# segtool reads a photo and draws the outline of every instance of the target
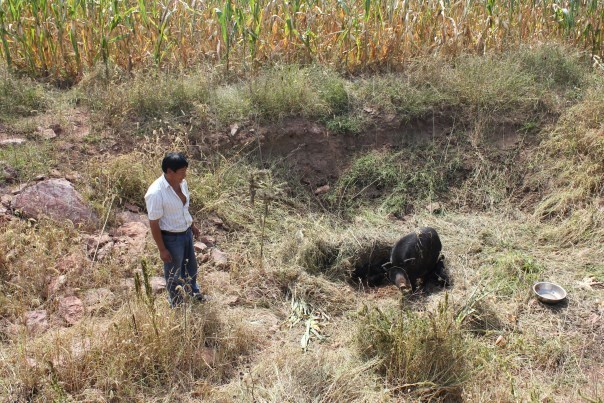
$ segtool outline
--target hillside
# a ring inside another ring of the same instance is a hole
[[[604,70],[581,52],[562,45],[542,44],[502,52],[441,58],[418,56],[393,73],[345,74],[321,64],[276,64],[248,75],[223,75],[211,67],[131,72],[111,64],[90,69],[70,88],[61,88],[1,70],[0,91],[0,321],[0,401],[504,401],[604,401]],[[191,211],[205,238],[198,253],[201,286],[211,301],[171,310],[162,290],[160,257],[147,229],[143,194],[160,172],[161,157],[171,150],[185,151],[191,162],[187,179],[192,195]],[[372,286],[350,275],[354,270],[376,264],[398,238],[423,225],[438,229],[453,284],[445,290],[433,285],[410,296],[390,285]],[[60,178],[78,192],[96,219],[83,226],[15,209],[16,200],[32,186]],[[531,293],[532,284],[545,279],[564,286],[569,298],[559,305],[542,305]]]

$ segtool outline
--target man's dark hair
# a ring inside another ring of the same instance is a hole
[[[162,171],[166,174],[168,169],[175,171],[184,167],[188,167],[188,162],[185,156],[181,153],[171,152],[166,155],[162,161]]]

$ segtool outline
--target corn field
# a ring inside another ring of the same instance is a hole
[[[87,68],[100,62],[114,64],[128,70],[158,66],[165,68],[186,67],[201,63],[208,63],[229,70],[246,71],[271,62],[328,63],[342,71],[385,70],[400,67],[410,58],[420,55],[452,56],[461,52],[484,52],[536,41],[562,40],[584,48],[592,55],[601,57],[604,52],[603,42],[604,0],[457,0],[162,0],[0,0],[0,55],[9,69],[37,77],[48,77],[76,82]]]

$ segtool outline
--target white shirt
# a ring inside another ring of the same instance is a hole
[[[184,204],[163,175],[154,181],[146,193],[145,198],[149,220],[159,220],[159,225],[161,230],[172,232],[185,232],[191,225],[193,220],[188,210],[189,206],[190,196],[186,180],[183,180],[180,185],[181,190],[186,198],[186,202]]]

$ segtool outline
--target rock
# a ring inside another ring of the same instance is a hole
[[[89,255],[89,259],[96,261],[102,261],[109,257],[111,254],[113,250],[115,244],[113,241],[109,241],[111,242],[106,243],[98,248],[98,250],[94,249],[92,249]]]
[[[495,342],[495,345],[502,348],[507,344],[507,341],[503,335],[499,335]]]
[[[38,127],[37,130],[38,133],[43,139],[48,140],[53,139],[57,137],[57,133],[51,128],[47,128],[45,129],[41,127]]]
[[[2,194],[4,195],[0,196],[0,204],[7,208],[10,208],[12,202],[13,196],[8,194]]]
[[[60,299],[58,307],[58,313],[61,318],[65,321],[67,325],[72,325],[76,323],[83,317],[84,313],[84,306],[81,300],[74,296],[69,296]]]
[[[220,250],[216,248],[214,248],[211,253],[211,257],[214,262],[215,266],[221,269],[225,269],[228,268],[228,255]]]
[[[330,186],[329,185],[325,185],[318,188],[314,191],[314,194],[318,196],[319,195],[325,194],[325,193],[329,192],[330,188]]]
[[[2,205],[0,205],[0,215],[3,215],[8,213],[8,212],[7,208]]]
[[[55,265],[55,269],[60,273],[69,273],[82,274],[84,267],[89,266],[89,263],[85,261],[85,257],[74,253],[66,256],[62,257],[56,261]]]
[[[74,183],[81,179],[81,175],[80,174],[76,172],[72,172],[72,173],[66,175],[65,178],[66,179],[71,182]]]
[[[140,222],[127,222],[116,229],[113,233],[115,237],[115,246],[121,257],[119,258],[128,259],[135,258],[143,254],[144,252],[148,230],[147,226]]]
[[[223,226],[224,224],[223,220],[218,217],[219,216],[212,215],[208,217],[208,220],[214,225],[218,227]]]
[[[97,235],[88,236],[86,240],[86,244],[88,253],[91,256],[97,248],[97,244],[99,248],[100,247],[112,241],[112,239],[110,235],[106,233],[102,233],[101,236]]]
[[[60,275],[60,276],[53,278],[50,282],[47,289],[47,294],[49,298],[55,296],[67,282],[67,277],[64,275]]]
[[[240,128],[240,126],[239,125],[235,123],[230,126],[230,136],[234,136],[239,132]]]
[[[44,332],[49,328],[48,317],[46,310],[36,310],[34,311],[30,311],[25,314],[25,322],[27,330],[32,334],[40,334]]]
[[[99,288],[97,289],[91,289],[86,291],[83,296],[83,303],[88,313],[95,313],[103,310],[108,308],[114,301],[115,297],[112,291],[107,288]]]
[[[22,144],[26,142],[26,140],[22,138],[10,138],[6,139],[0,140],[0,147],[12,146],[13,145],[18,145]]]
[[[203,243],[209,247],[213,247],[215,244],[215,239],[214,237],[202,235],[202,236],[199,237],[199,241]]]
[[[239,297],[237,296],[227,296],[222,302],[231,307],[235,306],[239,304]]]
[[[127,222],[119,227],[114,231],[113,235],[117,237],[138,238],[145,238],[148,232],[147,228],[143,223],[139,222]]]
[[[194,248],[196,252],[203,252],[208,249],[208,247],[205,243],[201,242],[195,242],[194,244]]]
[[[427,205],[426,208],[431,214],[440,214],[442,211],[442,206],[440,203],[436,202],[432,202]]]
[[[92,226],[98,224],[98,217],[88,206],[84,204],[82,196],[72,187],[71,183],[64,179],[50,179],[36,184],[25,189],[15,197],[12,202],[12,207],[21,211],[25,216],[37,219],[45,214],[56,221],[71,220],[75,225]]]
[[[199,264],[200,263],[205,263],[209,261],[210,260],[210,256],[208,254],[204,254],[199,257],[198,255]]]
[[[124,206],[127,210],[132,212],[135,213],[140,213],[140,208],[137,206],[129,203],[125,203]]]
[[[11,191],[12,195],[16,195],[21,193],[22,191],[28,187],[28,185],[27,183],[23,183],[12,188]]]
[[[134,278],[125,278],[120,281],[120,287],[127,290],[133,290],[135,287],[135,282]]]
[[[116,214],[116,221],[118,225],[122,225],[131,222],[139,222],[145,225],[145,227],[149,228],[149,224],[148,219],[146,216],[147,215],[137,214],[130,211],[122,211]]]
[[[209,347],[208,347],[203,346],[198,352],[200,355],[201,360],[209,367],[213,367],[215,363],[215,350]]]
[[[150,286],[151,284],[152,291],[156,294],[160,293],[166,289],[166,282],[164,278],[165,277],[150,277],[149,280]]]
[[[4,182],[9,183],[15,183],[18,178],[18,172],[4,161],[0,161],[0,180],[4,180]]]

